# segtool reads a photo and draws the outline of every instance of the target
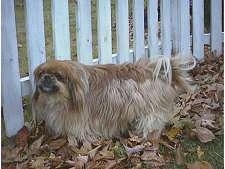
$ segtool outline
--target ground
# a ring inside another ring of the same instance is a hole
[[[24,111],[26,122],[24,128],[21,129],[15,137],[9,138],[5,137],[4,130],[4,126],[2,126],[2,168],[6,169],[23,168],[45,169],[50,168],[57,168],[61,169],[65,168],[109,168],[125,169],[128,168],[139,169],[143,168],[182,169],[212,169],[222,169],[224,165],[224,155],[223,112],[224,100],[223,96],[224,88],[224,55],[217,56],[209,52],[208,46],[203,60],[199,61],[195,69],[190,72],[191,76],[193,77],[195,90],[190,94],[184,94],[180,96],[177,105],[179,109],[174,119],[167,125],[160,138],[150,137],[146,140],[134,135],[130,131],[127,137],[119,140],[115,139],[111,140],[101,140],[91,145],[82,145],[79,147],[70,146],[66,139],[67,138],[49,136],[41,124],[36,128],[32,128],[31,117],[30,99],[28,97],[24,98]],[[28,70],[27,65],[25,35],[24,26],[25,28],[22,0],[16,1],[17,24],[20,66],[21,76],[25,76]],[[50,1],[44,1],[45,5],[44,11],[45,19],[46,51],[48,59],[53,58],[51,27],[50,5]],[[75,22],[73,18],[75,15],[75,3],[70,6],[70,15],[71,45],[72,55],[75,60],[76,57],[76,49]],[[97,39],[95,35],[93,39],[94,56],[97,56]],[[93,19],[93,31],[96,31],[96,19]],[[113,39],[113,52],[116,48],[116,43]],[[96,15],[95,7],[92,13]],[[93,1],[93,6],[97,5]]]

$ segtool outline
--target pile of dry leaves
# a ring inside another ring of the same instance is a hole
[[[198,138],[203,143],[211,142],[218,135],[223,134],[223,101],[224,79],[223,75],[224,69],[224,64],[223,56],[217,57],[212,54],[207,54],[204,61],[198,63],[195,69],[191,73],[195,82],[195,92],[181,95],[177,104],[179,108],[179,112],[176,116],[166,128],[159,140],[152,137],[146,140],[134,135],[130,131],[128,138],[124,138],[119,140],[104,140],[91,144],[84,144],[79,147],[74,147],[70,145],[65,138],[48,136],[43,127],[43,125],[39,125],[37,128],[29,130],[27,126],[21,129],[13,140],[13,144],[2,147],[2,168],[15,168],[19,169],[23,168],[46,169],[54,168],[63,169],[63,168],[78,169],[84,168],[91,169],[120,169],[131,168],[135,169],[144,168],[153,168],[158,169],[166,167],[173,157],[162,155],[159,150],[159,146],[164,146],[169,151],[176,151],[176,163],[180,164],[184,163],[181,156],[180,143],[180,137]],[[183,164],[189,169],[198,169],[196,168],[212,169],[211,163],[204,161],[200,161],[192,164]],[[201,156],[201,151],[199,148],[198,155]]]

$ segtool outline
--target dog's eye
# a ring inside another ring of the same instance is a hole
[[[54,73],[55,76],[58,80],[63,81],[63,78],[61,74],[59,73]]]
[[[44,70],[43,72],[42,70],[38,72],[38,76],[41,77],[44,72]]]

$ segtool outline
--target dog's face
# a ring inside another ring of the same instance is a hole
[[[40,65],[36,68],[34,72],[36,88],[35,92],[33,96],[33,100],[36,101],[38,98],[39,94],[43,94],[48,97],[51,97],[57,99],[61,98],[62,99],[67,99],[68,101],[75,109],[80,110],[83,106],[84,99],[84,95],[86,91],[87,85],[87,79],[85,75],[85,73],[80,65],[75,62],[65,61],[59,61],[54,60],[47,62]]]
[[[63,69],[65,69],[63,65],[55,62],[50,62],[41,65],[36,69],[34,74],[35,76],[36,88],[41,92],[52,94],[66,90],[65,89],[65,83],[67,78]]]

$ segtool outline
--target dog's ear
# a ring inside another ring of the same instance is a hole
[[[33,75],[34,87],[34,91],[32,95],[32,100],[35,100],[36,102],[37,98],[38,100],[39,92],[37,88],[37,82],[40,77],[39,77],[41,69],[40,71],[40,66],[42,65],[40,65],[34,70]]]
[[[71,99],[72,108],[78,112],[80,112],[84,111],[85,105],[85,94],[87,93],[88,87],[88,80],[84,71],[85,70],[80,70],[75,68],[71,68],[67,73],[68,73],[67,80],[67,84],[69,91],[69,92]]]

